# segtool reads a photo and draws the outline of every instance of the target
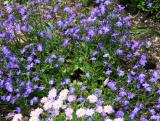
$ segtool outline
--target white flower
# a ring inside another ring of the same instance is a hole
[[[69,92],[69,90],[67,89],[65,89],[61,91],[60,94],[63,93],[64,93],[68,94]]]
[[[96,108],[96,112],[101,113],[103,112],[103,107],[101,106],[97,106]]]
[[[57,95],[57,90],[54,88],[50,90],[48,96],[51,100],[52,99],[56,97]]]
[[[117,118],[112,121],[124,121],[124,119],[122,118]]]
[[[56,116],[60,115],[59,114],[59,110],[58,109],[54,109],[56,110],[53,110],[53,114]]]
[[[88,116],[92,116],[94,114],[94,110],[92,109],[87,109],[86,112],[87,117]]]
[[[67,115],[66,118],[66,120],[72,120],[73,118],[73,116],[71,115]]]
[[[111,107],[113,106],[108,105],[106,106],[104,106],[104,112],[110,114],[114,112],[113,108]]]
[[[86,110],[82,108],[81,108],[77,110],[76,113],[77,117],[79,118],[85,116],[86,112]]]
[[[87,99],[89,100],[89,103],[93,103],[97,102],[98,98],[94,95],[90,95],[90,97],[89,95]]]
[[[36,109],[32,111],[31,110],[30,116],[33,117],[39,117],[40,113],[41,115],[43,111],[41,108],[38,108]]]
[[[68,108],[64,110],[66,111],[65,112],[66,116],[71,115],[72,115],[73,111],[73,109],[72,108]]]
[[[22,115],[20,114],[15,114],[12,120],[13,121],[22,121]]]
[[[60,108],[65,109],[66,109],[67,105],[64,105]]]
[[[30,117],[29,121],[39,121],[41,120],[37,117]]]
[[[68,101],[71,102],[75,101],[76,100],[76,96],[74,95],[69,95],[68,97]]]
[[[61,91],[59,95],[59,98],[57,99],[62,100],[66,100],[67,98],[67,94],[68,96],[69,90],[67,89],[65,89]]]
[[[63,106],[63,102],[61,100],[57,100],[53,102],[53,107],[54,109],[58,109],[62,107]]]
[[[48,98],[47,97],[43,97],[41,100],[42,105],[43,104],[47,102],[48,102]]]
[[[38,108],[36,110],[35,108],[35,112],[39,115],[42,114],[43,110],[44,109]]]
[[[114,121],[110,119],[109,119],[105,119],[105,121]]]
[[[43,106],[44,110],[47,110],[52,108],[52,101],[50,101],[46,102]]]

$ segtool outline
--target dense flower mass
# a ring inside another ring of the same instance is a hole
[[[148,48],[148,42],[140,42],[133,39],[130,35],[128,28],[131,27],[130,16],[124,16],[123,11],[125,7],[113,0],[95,0],[91,2],[80,0],[74,1],[70,0],[66,1],[62,0],[37,0],[22,2],[15,0],[5,0],[0,6],[0,68],[0,106],[4,104],[9,104],[7,113],[15,113],[9,120],[20,121],[26,118],[30,121],[39,121],[43,120],[48,121],[76,120],[117,121],[124,121],[135,120],[146,121],[153,120],[160,121],[160,97],[159,99],[160,92],[159,85],[160,73],[153,69],[147,68],[148,58],[146,51]]]

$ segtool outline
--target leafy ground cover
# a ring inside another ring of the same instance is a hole
[[[150,66],[149,54],[146,52],[150,50],[151,42],[139,40],[140,37],[138,35],[155,32],[142,29],[133,29],[131,21],[132,17],[126,15],[124,11],[125,7],[119,4],[115,1],[107,0],[86,1],[82,0],[77,1],[53,0],[40,0],[20,2],[16,1],[5,1],[1,3],[0,16],[0,79],[0,104],[1,120],[26,121],[59,121],[68,120],[107,121],[128,121],[132,120],[139,121],[160,120],[160,94],[159,83],[160,73],[154,69],[158,66],[155,64]]]

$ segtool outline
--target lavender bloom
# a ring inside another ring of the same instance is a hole
[[[90,72],[88,70],[86,73],[86,77],[89,78],[90,76]]]
[[[102,56],[105,58],[109,57],[109,53],[107,53]]]
[[[116,113],[116,117],[123,117],[124,116],[124,112],[122,110],[118,110]]]
[[[140,121],[147,121],[149,120],[144,117],[141,117]]]
[[[42,52],[43,48],[42,49],[42,44],[38,44],[37,46],[37,50],[40,52]]]
[[[100,52],[96,51],[95,51],[91,54],[94,56],[98,54]]]
[[[63,82],[64,84],[68,84],[72,81],[68,78],[67,78],[66,79],[65,78]]]
[[[128,99],[133,99],[135,96],[135,94],[130,92],[128,94]]]
[[[74,13],[73,12],[73,11],[70,7],[66,7],[65,6],[64,11],[70,14]]]
[[[74,87],[70,87],[69,90],[70,94],[74,94],[75,90],[75,88]]]
[[[54,6],[53,12],[56,13],[58,12],[58,6]]]
[[[62,45],[65,49],[69,44],[69,39],[64,39],[63,43],[62,44]]]
[[[6,81],[5,86],[7,91],[9,92],[13,92],[13,87],[11,83],[7,82]]]
[[[124,25],[119,21],[115,24],[119,27],[122,27]]]
[[[49,83],[51,85],[53,85],[55,82],[55,80],[50,80]]]
[[[148,6],[149,8],[153,6],[153,4],[154,3],[150,2],[147,4],[147,8]]]
[[[111,81],[109,82],[108,82],[107,86],[114,91],[117,89],[116,86],[116,82]]]
[[[95,31],[93,30],[89,30],[88,33],[89,36],[91,37],[95,36]]]
[[[149,84],[145,83],[144,82],[143,86],[147,92],[150,92],[152,88],[151,87]]]
[[[125,92],[124,88],[120,88],[119,95],[119,96],[123,97],[127,95],[126,90]]]
[[[84,91],[85,90],[87,89],[87,86],[81,86],[80,90]]]
[[[80,95],[77,100],[79,102],[83,102],[84,99],[82,95]]]
[[[123,50],[117,49],[116,52],[117,55],[122,55],[123,54]]]
[[[16,112],[19,113],[21,112],[21,108],[20,107],[16,107]]]
[[[124,10],[126,8],[123,6],[118,4],[117,7],[120,11]]]
[[[4,45],[2,48],[2,52],[7,56],[11,53],[10,52]]]
[[[153,109],[149,109],[149,111],[151,115],[155,115],[156,113],[157,112]]]
[[[105,74],[110,75],[112,72],[113,71],[108,69],[105,73]]]
[[[140,81],[140,83],[143,83],[145,81],[145,77],[146,75],[142,73],[141,73],[138,78]]]
[[[144,105],[140,104],[138,105],[137,105],[131,113],[129,117],[133,120],[135,117],[143,107],[143,106]]]
[[[153,116],[152,115],[150,119],[152,120],[156,120],[159,121],[160,119],[160,115],[154,115]]]
[[[45,89],[45,86],[41,85],[43,86],[39,86],[38,89],[41,91]]]
[[[11,13],[13,11],[13,7],[11,5],[7,4],[5,7],[8,13]]]
[[[58,60],[60,62],[64,62],[64,58],[63,57],[59,57]]]
[[[92,61],[95,61],[96,59],[97,58],[93,57],[89,59]]]
[[[147,64],[147,59],[145,55],[142,55],[140,59],[140,64],[143,66],[145,66],[146,62]]]
[[[119,67],[117,68],[118,74],[120,77],[125,75],[125,72],[121,70],[120,69]]]

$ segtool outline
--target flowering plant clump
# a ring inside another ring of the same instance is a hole
[[[139,42],[131,38],[128,29],[131,25],[130,18],[123,15],[124,7],[111,0],[95,0],[89,8],[84,5],[84,1],[80,1],[46,0],[37,0],[25,2],[20,2],[16,1],[6,1],[2,4],[2,8],[0,16],[1,20],[0,41],[1,45],[0,50],[0,106],[4,104],[12,104],[11,110],[16,114],[12,117],[13,121],[20,120],[27,116],[29,121],[36,121],[45,120],[50,121],[55,120],[59,121],[64,120],[102,120],[109,121],[138,120],[146,121],[149,120],[159,120],[160,100],[159,98],[160,92],[158,85],[160,74],[156,71],[152,69],[146,69],[148,61],[146,51],[149,46],[147,42]]]

